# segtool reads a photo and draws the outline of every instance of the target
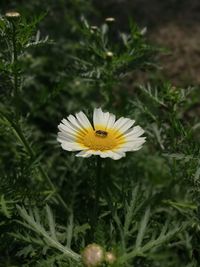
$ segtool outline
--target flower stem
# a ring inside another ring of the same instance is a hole
[[[35,152],[29,144],[20,126],[19,122],[13,122],[9,117],[2,113],[1,114],[12,127],[15,133],[15,134],[20,141],[31,158],[34,158],[35,156]],[[37,168],[40,174],[43,178],[48,184],[52,191],[56,193],[57,198],[64,208],[69,212],[71,211],[61,196],[57,191],[57,189],[46,172],[45,172],[43,168],[39,163]]]
[[[12,67],[14,93],[13,96],[13,100],[16,116],[16,118],[15,122],[7,116],[4,114],[1,115],[10,123],[14,130],[17,136],[30,156],[30,157],[34,158],[35,157],[35,153],[24,135],[19,122],[20,116],[20,94],[19,90],[20,86],[20,75],[18,67],[18,63],[17,32],[17,20],[13,19],[10,19],[10,21],[12,29],[12,61],[13,69]],[[40,174],[48,184],[50,187],[52,191],[57,193],[57,198],[59,201],[68,212],[70,210],[69,209],[62,197],[59,195],[55,186],[52,182],[50,178],[47,174],[43,169],[41,165],[39,164],[37,168]]]
[[[19,90],[19,79],[18,64],[18,59],[17,42],[17,36],[16,25],[16,21],[11,21],[12,29],[12,44],[13,48],[12,55],[13,71],[13,75],[14,93],[14,101],[16,116],[17,119],[19,119],[19,103],[20,99]]]
[[[98,220],[99,210],[99,201],[101,189],[101,185],[102,171],[102,159],[99,157],[97,157],[96,166],[95,189],[95,196],[94,213],[94,223],[93,228],[95,228],[97,224]]]
[[[45,241],[47,242],[50,247],[55,248],[64,254],[68,258],[70,258],[78,262],[80,262],[81,258],[81,255],[80,255],[72,250],[72,249],[66,246],[63,246],[57,239],[57,238],[52,235],[47,231],[45,229],[42,225],[35,220],[33,216],[30,216],[26,210],[23,207],[17,206],[17,208],[21,216],[28,224],[28,225],[26,224],[24,225],[30,229],[29,224],[31,227],[31,229],[38,234],[39,234],[44,237]]]

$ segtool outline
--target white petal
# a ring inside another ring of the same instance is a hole
[[[84,150],[84,148],[76,143],[64,141],[61,142],[61,146],[64,150],[71,151],[77,151]],[[56,140],[60,141],[59,139]]]
[[[76,131],[72,129],[61,123],[58,125],[58,129],[62,132],[72,136],[75,136],[76,135]]]
[[[134,120],[128,119],[129,120],[125,122],[118,128],[119,130],[119,132],[124,133],[132,127],[135,122]]]
[[[127,132],[125,135],[125,137],[127,137],[131,135],[133,136],[134,134],[134,137],[138,137],[142,135],[144,132],[144,131],[140,126],[136,126],[134,127],[128,131]]]
[[[123,125],[125,125],[128,121],[129,123],[130,119],[122,117],[118,119],[115,123],[113,127],[114,129],[119,130],[121,129]]]
[[[83,127],[79,122],[73,115],[69,115],[67,118],[71,123],[74,127],[76,127],[80,130],[85,131]]]
[[[110,113],[109,116],[108,121],[107,119],[106,129],[112,128],[115,122],[116,116],[114,114]]]
[[[111,158],[115,160],[117,160],[125,156],[125,154],[122,150],[122,152],[114,151],[101,151],[100,153],[100,157],[103,158],[107,158],[107,157]]]
[[[107,112],[103,112],[101,108],[96,108],[94,109],[93,118],[93,124],[96,131],[99,126],[103,127],[101,128],[105,130],[111,128],[112,128],[115,122],[115,118],[116,118],[114,114]]]
[[[101,152],[100,155],[101,158],[105,158],[110,157],[110,153],[108,151],[106,152]]]
[[[66,126],[70,128],[71,130],[75,130],[76,131],[80,129],[74,125],[72,125],[72,123],[65,119],[64,118],[61,122]]]
[[[115,160],[117,160],[123,157],[125,157],[125,153],[122,152],[110,151],[110,157]]]
[[[82,112],[76,113],[76,117],[81,125],[83,126],[81,127],[88,129],[86,128],[90,128],[91,130],[92,126],[88,119],[86,115],[81,111]]]
[[[137,151],[141,149],[142,147],[143,146],[139,146],[134,148],[130,151]]]
[[[126,143],[121,145],[116,151],[119,152],[134,151],[139,150],[145,142],[145,138],[138,138],[135,140],[126,142]]]
[[[91,156],[92,155],[89,151],[91,150],[84,150],[86,151],[82,151],[77,154],[76,153],[76,157],[82,157],[87,158]]]
[[[101,153],[101,151],[97,150],[99,151],[91,150],[90,149],[90,153],[93,155],[100,155]]]
[[[105,124],[107,125],[107,124],[109,117],[109,112],[103,112],[104,120]]]
[[[135,142],[133,143],[138,142],[139,143],[140,142],[144,143],[146,141],[146,137],[142,137],[128,136],[130,137],[126,137],[126,142],[128,143],[131,142]]]
[[[94,109],[93,118],[93,122],[95,130],[97,129],[95,128],[99,125],[104,125],[102,126],[106,125],[105,120],[104,114],[101,109],[102,108],[96,108]]]
[[[60,142],[64,141],[73,142],[75,141],[75,137],[62,132],[58,132],[58,136],[57,140]]]

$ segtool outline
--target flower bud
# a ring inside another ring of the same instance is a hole
[[[113,56],[113,52],[109,51],[106,52],[106,57],[108,58],[112,58]]]
[[[109,264],[111,265],[115,263],[114,262],[116,261],[116,256],[111,252],[106,252],[105,255],[105,261]]]
[[[115,18],[111,17],[108,17],[104,20],[109,23],[115,22]]]
[[[90,32],[93,34],[98,31],[98,27],[94,25],[90,27]]]
[[[91,25],[91,29],[95,31],[99,28],[97,26],[93,25],[92,27]]]
[[[7,19],[11,21],[16,20],[20,18],[20,13],[19,13],[15,11],[9,11],[11,12],[6,12],[5,16],[6,16]]]
[[[82,260],[85,266],[90,267],[96,267],[102,264],[104,260],[104,251],[102,247],[96,244],[89,244],[89,245],[85,247],[82,253]]]

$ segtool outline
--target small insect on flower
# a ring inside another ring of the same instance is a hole
[[[105,137],[109,134],[105,131],[98,130],[96,132],[95,130],[95,134],[98,136]]]
[[[145,131],[139,126],[132,127],[135,121],[131,119],[122,117],[117,120],[114,114],[107,112],[103,112],[101,108],[95,108],[93,115],[93,127],[91,124],[86,115],[82,111],[74,115],[69,115],[67,118],[62,120],[58,127],[59,130],[57,140],[61,143],[61,147],[65,150],[70,151],[81,151],[75,156],[88,158],[92,155],[98,155],[103,158],[109,157],[115,160],[117,160],[125,156],[125,153],[131,151],[136,151],[140,149],[144,143],[146,138],[141,136]]]

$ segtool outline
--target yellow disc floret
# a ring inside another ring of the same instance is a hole
[[[101,151],[112,150],[117,148],[125,142],[125,138],[123,136],[118,130],[114,129],[104,129],[105,127],[98,126],[95,130],[91,128],[86,130],[84,135],[79,135],[81,134],[77,133],[76,141],[83,146],[86,147],[91,150],[97,151]]]

